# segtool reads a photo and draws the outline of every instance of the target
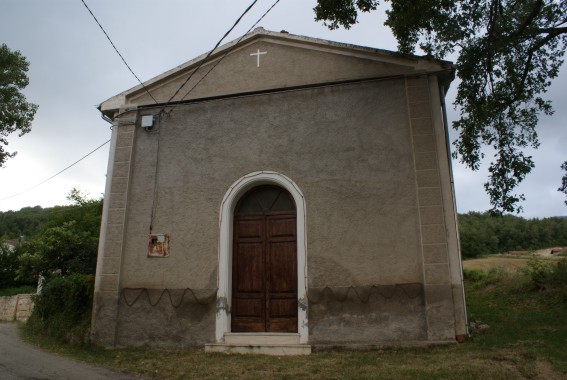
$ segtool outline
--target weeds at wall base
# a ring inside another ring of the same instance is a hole
[[[89,344],[89,334],[94,284],[93,276],[87,275],[74,274],[69,276],[53,278],[45,285],[41,294],[36,296],[34,310],[25,327],[30,334],[49,336],[61,342],[77,346]]]

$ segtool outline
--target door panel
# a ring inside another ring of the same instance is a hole
[[[264,264],[263,251],[262,243],[240,243],[237,247],[238,253],[237,268],[238,274],[236,285],[236,290],[238,293],[243,292],[251,292],[262,293],[264,290],[264,286],[262,276]]]
[[[241,239],[257,239],[262,240],[263,220],[248,220],[238,220],[237,223],[236,229],[238,232],[239,241]]]
[[[235,211],[233,237],[233,288],[231,318],[233,332],[297,332],[297,256],[296,215],[291,196],[282,189],[271,187],[261,187],[258,191],[254,190],[242,198]],[[277,212],[267,208],[277,206]],[[244,211],[239,213],[241,203]],[[294,210],[288,211],[291,204]]]
[[[273,217],[269,219],[269,234],[270,238],[285,237],[289,237],[295,239],[296,223],[295,218]]]
[[[233,276],[232,327],[233,331],[248,332],[265,328],[265,288],[264,229],[264,217],[248,217],[235,219],[233,234],[234,238],[233,253]]]
[[[296,246],[295,242],[272,242],[269,249],[270,259],[270,289],[271,293],[282,293],[286,292],[295,294],[297,287],[297,279],[296,256],[295,250]]]
[[[240,317],[245,317],[259,319],[257,318],[261,318],[262,310],[262,304],[263,300],[262,298],[254,299],[238,299],[237,304],[235,309]]]

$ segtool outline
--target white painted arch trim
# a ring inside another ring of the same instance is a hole
[[[238,201],[243,194],[254,187],[265,184],[271,184],[279,186],[287,190],[295,200],[297,217],[297,266],[298,288],[298,331],[301,344],[306,344],[308,340],[308,305],[306,296],[307,284],[306,237],[306,208],[304,196],[299,188],[291,179],[284,175],[273,171],[259,171],[245,175],[232,184],[226,193],[221,204],[219,220],[220,228],[218,285],[216,310],[216,343],[224,343],[224,334],[230,332],[231,323],[230,318],[232,271],[232,234],[234,209]]]

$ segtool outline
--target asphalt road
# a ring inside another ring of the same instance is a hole
[[[0,380],[7,380],[101,380],[109,379],[118,380],[140,380],[141,378],[86,364],[43,351],[21,341],[17,327],[11,323],[0,323]]]

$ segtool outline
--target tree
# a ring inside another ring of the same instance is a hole
[[[454,105],[460,110],[460,119],[452,124],[459,134],[454,155],[473,170],[478,170],[487,148],[495,152],[489,167],[489,178],[484,185],[492,206],[492,213],[520,211],[524,195],[515,193],[516,187],[534,167],[532,157],[523,153],[524,149],[530,147],[537,148],[539,144],[536,130],[539,114],[551,115],[553,111],[550,102],[542,98],[560,68],[567,43],[567,0],[385,0],[391,2],[391,9],[387,11],[386,25],[390,27],[398,41],[398,48],[401,53],[413,54],[417,45],[429,56],[440,58],[455,52],[460,53],[455,66],[460,81]],[[319,0],[315,10],[316,20],[322,20],[331,30],[342,26],[348,28],[357,22],[357,12],[369,12],[378,8],[379,0]]]
[[[2,167],[6,160],[14,156],[15,152],[8,152],[4,150],[4,146],[8,145],[7,136],[14,132],[19,131],[19,136],[23,135],[31,130],[31,124],[38,107],[37,105],[27,102],[25,97],[21,91],[30,83],[27,74],[29,64],[19,51],[12,52],[5,43],[0,46],[0,167]]]
[[[16,249],[10,248],[6,245],[0,239],[0,289],[6,287],[13,286],[15,282],[14,278],[15,279],[18,262],[17,256]]]
[[[565,172],[564,176],[562,178],[562,183],[558,190],[566,194],[567,196],[567,161],[565,161],[561,166],[561,167]],[[567,200],[565,200],[565,204],[567,205]]]
[[[17,273],[17,279],[30,279],[42,275],[49,280],[60,275],[81,274],[91,275],[95,273],[96,265],[98,240],[99,236],[102,211],[102,199],[88,199],[85,194],[74,188],[70,192],[67,198],[73,205],[48,209],[51,212],[48,219],[43,225],[41,233],[32,240],[22,246],[18,258],[19,263]]]
[[[96,259],[98,236],[94,236],[90,233],[81,229],[76,221],[69,221],[60,226],[48,228],[36,239],[30,245],[29,253],[20,256],[20,262],[22,266],[21,277],[24,277],[23,273],[30,272],[35,275],[41,274],[48,278],[54,274],[61,275],[68,275],[72,273],[89,274],[94,274],[96,266]]]

